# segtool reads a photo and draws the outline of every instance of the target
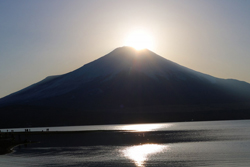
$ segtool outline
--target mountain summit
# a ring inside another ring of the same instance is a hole
[[[182,120],[190,119],[186,113],[193,111],[200,114],[209,111],[208,106],[210,106],[212,112],[220,110],[227,111],[229,106],[238,109],[238,105],[242,107],[242,103],[248,102],[250,98],[250,84],[241,81],[221,79],[195,71],[177,64],[162,57],[147,49],[138,51],[131,47],[121,47],[114,50],[108,54],[73,71],[63,75],[53,76],[48,77],[43,80],[24,89],[0,99],[0,112],[14,115],[16,123],[9,126],[25,126],[24,124],[40,126],[61,125],[116,123],[147,122],[151,122]],[[24,120],[20,119],[23,114],[27,116]],[[3,120],[2,127],[9,123]],[[180,112],[185,114],[179,115]]]

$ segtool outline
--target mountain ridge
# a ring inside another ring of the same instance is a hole
[[[174,108],[170,106],[187,106],[182,108],[182,113],[190,113],[190,111],[195,111],[196,115],[200,115],[200,119],[203,117],[201,113],[206,110],[203,106],[208,106],[215,105],[221,111],[225,112],[229,110],[226,106],[223,110],[222,104],[233,104],[235,110],[247,110],[241,104],[250,102],[250,84],[242,81],[222,79],[193,70],[166,59],[146,49],[138,51],[130,47],[120,47],[102,57],[66,74],[57,76],[47,77],[43,80],[17,92],[0,99],[1,112],[8,112],[12,113],[18,117],[22,113],[28,113],[29,120],[30,124],[35,124],[31,117],[36,117],[32,111],[39,111],[40,114],[45,114],[52,115],[50,119],[61,120],[58,115],[63,115],[62,113],[72,114],[71,117],[77,120],[82,118],[84,124],[92,119],[92,124],[106,123],[102,120],[108,119],[107,123],[119,123],[119,121],[108,118],[118,114],[120,118],[124,117],[129,123],[129,117],[124,113],[135,113],[134,118],[141,117],[150,120],[150,117],[155,117],[154,121],[161,121],[168,120],[170,110]],[[174,116],[174,120],[178,120],[178,114],[171,112]],[[189,120],[189,115],[184,116],[180,116],[184,121],[185,117]],[[145,110],[138,115],[139,110]],[[148,112],[154,115],[147,116]],[[64,121],[70,116],[65,116]],[[57,123],[63,124],[62,120]],[[224,118],[220,113],[220,118]],[[159,112],[164,114],[157,115]],[[103,113],[98,116],[99,112]],[[152,108],[151,112],[148,108]],[[94,119],[93,114],[97,119]],[[134,120],[140,120],[139,118]]]

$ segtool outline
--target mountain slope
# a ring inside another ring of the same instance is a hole
[[[173,106],[186,106],[184,107],[179,107],[178,111],[184,112],[204,110],[204,106],[213,105],[221,110],[224,104],[233,104],[234,108],[238,108],[244,102],[250,101],[250,84],[241,81],[220,79],[204,74],[195,71],[179,65],[164,58],[148,50],[138,51],[129,47],[122,47],[116,49],[110,53],[92,62],[87,64],[76,70],[66,74],[58,76],[49,77],[22,90],[0,99],[1,112],[8,112],[17,115],[26,112],[29,119],[29,124],[34,124],[34,114],[48,114],[52,120],[58,120],[57,124],[62,126],[63,122],[60,120],[65,115],[64,122],[70,114],[73,119],[87,118],[94,117],[91,124],[97,124],[102,122],[107,116],[112,117],[113,113],[118,114],[122,117],[128,116],[128,113],[142,117],[148,113],[154,114],[159,112],[165,115],[169,110],[174,111]],[[112,120],[102,123],[119,123],[122,121]],[[79,124],[86,124],[85,119]],[[165,121],[156,119],[151,121]],[[87,123],[91,123],[90,118]]]

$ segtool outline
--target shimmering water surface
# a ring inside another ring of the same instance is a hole
[[[72,131],[105,130],[103,131],[77,132],[72,133],[42,134],[20,136],[31,140],[40,141],[40,143],[30,144],[27,146],[16,147],[13,153],[0,156],[0,166],[7,167],[75,167],[82,166],[91,167],[102,166],[115,167],[119,166],[124,167],[145,167],[153,166],[158,167],[162,166],[177,167],[236,167],[234,166],[250,167],[250,120],[240,121],[223,121],[201,122],[167,123],[154,124],[124,125],[85,126],[69,127],[62,127],[48,128],[52,131]],[[30,131],[40,131],[45,130],[49,127],[43,128],[34,128]],[[15,131],[23,131],[23,129],[15,129]],[[108,131],[110,130],[119,130],[117,131]]]

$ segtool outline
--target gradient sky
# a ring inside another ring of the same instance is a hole
[[[150,50],[168,59],[186,67],[220,78],[232,78],[245,81],[250,83],[250,1],[244,0],[155,0],[148,1],[144,0],[43,0],[2,0],[0,3],[0,98],[41,80],[48,76],[62,74],[76,69],[87,63],[92,61],[110,52],[116,48],[124,45],[124,41],[128,34],[137,29],[144,29],[149,32],[154,40],[154,47]]]

